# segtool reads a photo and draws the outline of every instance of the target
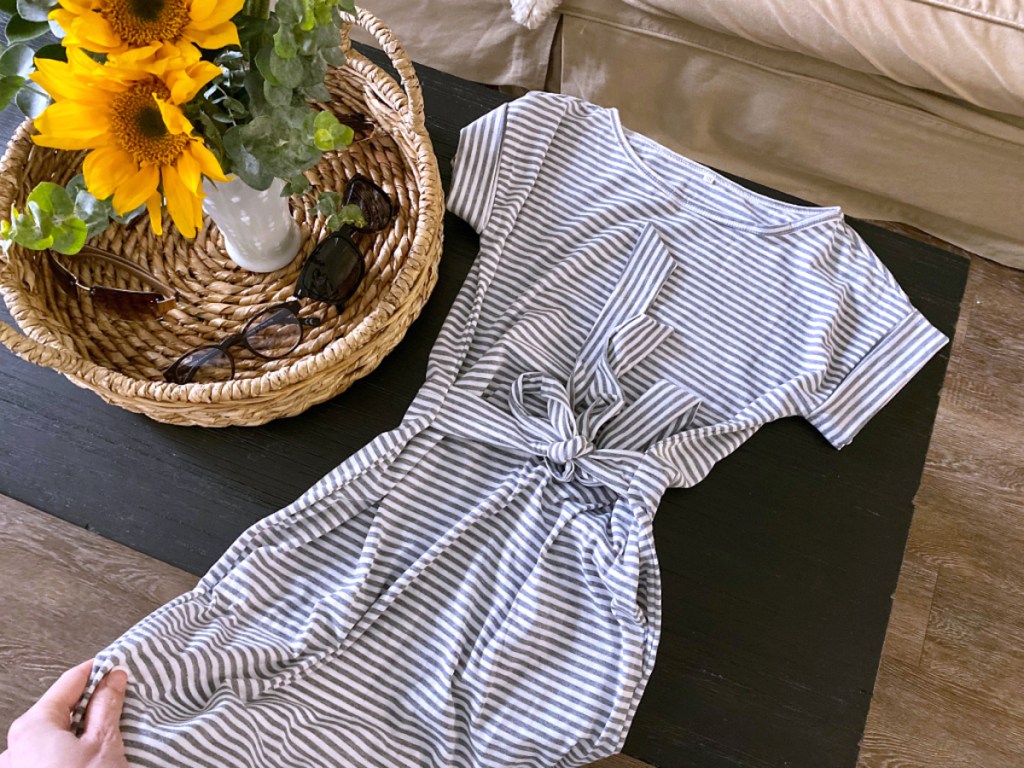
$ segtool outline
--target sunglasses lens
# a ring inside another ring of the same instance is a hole
[[[308,296],[316,300],[337,304],[346,300],[354,293],[363,277],[365,269],[362,256],[350,239],[341,232],[336,232],[321,241],[307,259],[300,274],[295,295],[300,298]]]
[[[205,347],[189,352],[176,363],[172,370],[174,383],[182,384],[192,382],[205,383],[229,380],[233,374],[233,365],[231,357],[227,352],[216,347]]]
[[[357,205],[363,214],[366,224],[358,231],[369,232],[376,232],[384,229],[392,218],[393,212],[393,206],[387,194],[370,180],[360,176],[356,176],[348,183],[347,187],[345,203]]]
[[[284,308],[273,308],[264,311],[253,317],[246,326],[245,341],[251,350],[262,357],[274,359],[286,356],[299,345],[302,335],[302,327],[298,318],[292,311]]]
[[[112,313],[135,319],[162,313],[170,308],[170,303],[165,303],[161,311],[161,295],[153,291],[152,286],[110,260],[86,251],[75,255],[72,259],[62,260],[50,253],[50,259],[54,266],[54,278],[68,294],[75,296],[76,276],[86,286],[91,286],[91,299],[94,305]],[[74,269],[68,269],[72,263]]]

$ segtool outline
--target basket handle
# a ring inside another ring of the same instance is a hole
[[[357,7],[357,14],[352,21],[348,22],[342,32],[342,47],[347,56],[366,58],[351,49],[350,26],[355,23],[372,35],[389,58],[401,79],[400,86],[382,93],[378,87],[373,89],[376,96],[392,106],[401,115],[404,122],[415,131],[422,132],[424,128],[424,111],[421,86],[410,59],[404,48],[388,27],[375,16],[361,7]]]
[[[54,369],[58,372],[92,382],[95,378],[98,366],[85,361],[80,357],[68,351],[38,341],[20,333],[7,323],[0,320],[0,343],[18,357],[33,364]]]

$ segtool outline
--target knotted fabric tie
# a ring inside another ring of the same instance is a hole
[[[619,379],[669,337],[672,330],[647,314],[650,305],[675,268],[675,260],[652,225],[642,227],[620,277],[607,296],[565,382],[546,371],[561,367],[551,358],[559,347],[550,341],[540,346],[524,337],[525,330],[497,345],[477,363],[477,375],[467,375],[450,386],[433,426],[447,434],[543,458],[555,478],[626,493],[640,466],[648,460],[646,449],[670,424],[681,423],[694,413],[700,399],[668,381],[658,380],[628,405]],[[483,394],[510,346],[517,359],[535,368],[518,374],[511,382],[506,405],[496,393]],[[529,336],[545,339],[545,334],[533,333]]]
[[[643,455],[638,451],[597,449],[591,428],[604,422],[606,418],[594,418],[595,412],[605,403],[595,403],[577,417],[573,409],[570,396],[565,385],[549,374],[533,371],[521,374],[512,383],[509,394],[508,411],[522,439],[523,446],[532,454],[546,458],[553,476],[564,483],[574,479],[585,485],[607,486],[621,492],[626,490],[630,476]],[[617,410],[621,403],[615,403],[612,409]]]

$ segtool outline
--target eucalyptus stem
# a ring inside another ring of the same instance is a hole
[[[30,85],[28,80],[23,86],[22,84],[22,89],[28,90],[33,92],[48,99],[51,98],[49,94],[45,92],[40,90],[33,85]]]
[[[243,7],[242,13],[253,18],[268,19],[270,14],[270,0],[246,0]]]

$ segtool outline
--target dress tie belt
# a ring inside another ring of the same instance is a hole
[[[493,372],[502,358],[500,341],[492,351],[493,359],[480,361],[481,376],[469,375],[453,383],[433,425],[444,433],[544,459],[556,480],[606,487],[624,495],[642,463],[649,461],[645,450],[667,428],[686,425],[699,405],[699,398],[670,382],[660,379],[628,406],[619,379],[669,337],[672,331],[646,312],[675,267],[675,261],[652,226],[643,227],[625,268],[602,308],[565,381],[548,372],[555,367],[541,354],[532,354],[532,345],[517,339],[516,357],[532,367],[514,377],[504,398],[492,388]]]

